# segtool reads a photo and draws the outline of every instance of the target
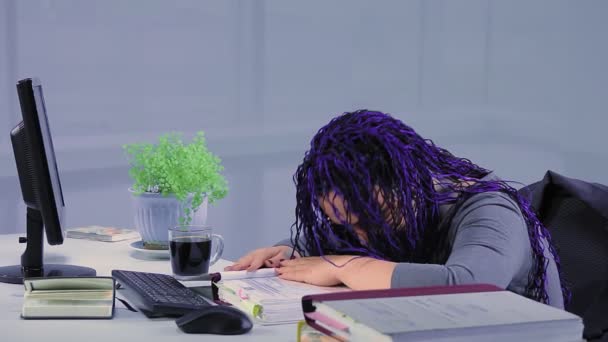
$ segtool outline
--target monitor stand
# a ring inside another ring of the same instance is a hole
[[[91,268],[71,265],[53,264],[43,265],[43,248],[44,244],[43,237],[43,223],[40,211],[27,207],[27,219],[26,238],[20,237],[18,243],[27,243],[25,251],[21,257],[21,265],[4,266],[0,267],[0,283],[23,284],[23,279],[33,277],[85,277],[96,276],[96,271]]]

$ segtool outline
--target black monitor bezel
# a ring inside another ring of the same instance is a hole
[[[37,208],[41,213],[44,224],[47,241],[50,245],[59,245],[63,243],[64,238],[58,210],[64,210],[63,202],[59,209],[55,199],[54,191],[60,191],[60,198],[64,198],[60,182],[58,185],[59,189],[53,189],[53,187],[50,170],[40,124],[40,114],[38,111],[38,107],[45,109],[45,103],[37,104],[34,92],[34,87],[41,87],[40,81],[35,78],[27,78],[19,81],[17,85],[18,94],[22,115],[25,130],[32,155],[31,160],[36,181],[35,188],[37,192]],[[41,92],[41,101],[44,101],[43,96],[43,92]],[[50,141],[53,136],[49,136]],[[56,154],[54,157],[56,163]],[[42,114],[46,116],[46,112]]]

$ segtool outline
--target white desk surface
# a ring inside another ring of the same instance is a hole
[[[255,325],[249,333],[244,335],[228,336],[197,334],[185,334],[179,330],[172,319],[149,319],[139,312],[135,313],[125,309],[121,302],[116,301],[115,317],[110,320],[22,320],[20,314],[24,290],[22,285],[0,283],[0,341],[12,342],[17,341],[60,341],[65,342],[74,341],[85,342],[102,341],[107,342],[130,341],[162,342],[179,340],[180,341],[296,341],[296,324],[272,326]],[[169,260],[148,260],[140,256],[129,248],[129,244],[135,240],[111,243],[72,239],[66,239],[61,246],[50,246],[45,243],[45,263],[82,265],[94,268],[100,276],[109,276],[112,269],[120,269],[171,274]],[[0,266],[20,264],[20,257],[26,245],[17,243],[18,235],[0,235]],[[211,267],[211,271],[221,270],[229,262],[221,260]]]

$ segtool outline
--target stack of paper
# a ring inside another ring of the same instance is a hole
[[[219,299],[238,307],[249,314],[257,321],[262,324],[275,324],[296,323],[304,318],[301,307],[301,300],[303,296],[314,294],[330,293],[349,290],[345,287],[323,287],[283,280],[277,277],[274,269],[264,269],[254,272],[222,272],[222,280],[216,283]]]

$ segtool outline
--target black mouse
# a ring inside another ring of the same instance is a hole
[[[246,313],[233,307],[227,306],[217,305],[203,308],[186,314],[175,321],[178,327],[186,333],[201,334],[237,335],[246,333],[252,329],[253,323]]]

